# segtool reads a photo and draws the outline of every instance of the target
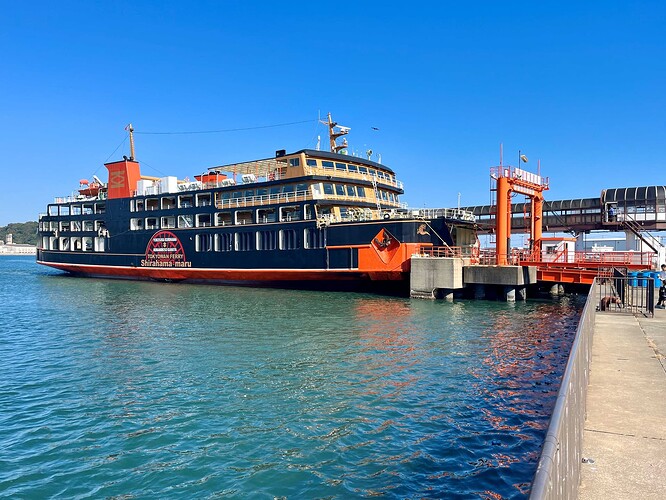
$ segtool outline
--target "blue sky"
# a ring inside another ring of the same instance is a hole
[[[124,126],[131,121],[136,129],[136,154],[146,175],[192,176],[210,166],[271,156],[278,149],[294,150],[315,146],[317,133],[324,136],[324,127],[317,128],[317,116],[331,111],[338,122],[352,128],[349,138],[351,149],[376,151],[406,185],[403,200],[416,207],[456,206],[459,192],[463,206],[489,203],[489,168],[499,162],[499,144],[503,143],[506,163],[515,163],[520,148],[530,159],[527,168],[535,171],[538,158],[551,184],[547,200],[597,196],[603,188],[666,184],[666,1],[499,1],[377,2],[126,1],[102,2],[61,0],[54,2],[0,0],[0,43],[2,70],[0,80],[0,145],[4,154],[0,192],[0,225],[36,219],[54,197],[73,193],[80,178],[107,177],[102,163],[129,153],[127,142],[112,155],[125,138]],[[254,127],[308,120],[296,125],[215,134],[151,135],[139,132],[205,131]]]

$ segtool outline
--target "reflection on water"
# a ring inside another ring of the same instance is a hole
[[[432,302],[359,294],[180,285],[71,278],[35,267],[28,259],[0,261],[0,464],[0,496],[35,497],[157,497],[228,496],[344,498],[380,495],[387,497],[505,498],[526,496],[581,305],[571,298],[551,303]]]

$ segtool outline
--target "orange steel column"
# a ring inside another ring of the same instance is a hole
[[[508,256],[510,236],[510,220],[511,216],[510,199],[510,188],[508,178],[503,176],[501,172],[497,180],[497,203],[496,226],[496,257],[497,265],[508,265]]]
[[[540,254],[541,248],[542,228],[543,196],[541,192],[537,192],[532,199],[532,218],[531,222],[532,228],[532,248],[533,254]]]

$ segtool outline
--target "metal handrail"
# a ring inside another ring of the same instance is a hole
[[[595,279],[590,290],[576,333],[546,434],[531,489],[530,500],[577,498],[581,471],[583,430],[586,416],[586,397],[589,380],[589,369],[591,358],[591,350],[598,297],[597,283]]]

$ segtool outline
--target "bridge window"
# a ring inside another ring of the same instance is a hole
[[[317,160],[315,159],[307,159],[306,162],[307,165],[310,166],[317,166]]]
[[[159,209],[159,200],[156,198],[149,198],[147,199],[146,200],[146,210],[150,211]]]
[[[321,163],[323,168],[326,169],[333,169],[334,167],[334,163],[331,161],[322,161]]]

